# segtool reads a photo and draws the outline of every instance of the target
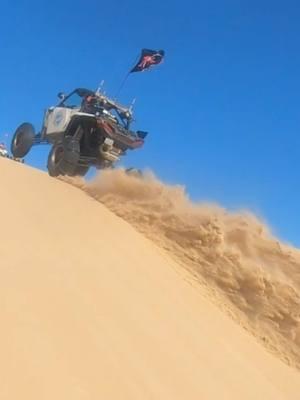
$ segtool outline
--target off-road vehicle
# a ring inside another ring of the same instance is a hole
[[[95,92],[87,89],[79,88],[67,95],[60,92],[58,96],[60,100],[57,106],[48,108],[45,112],[42,130],[37,134],[32,124],[25,122],[18,127],[13,137],[11,145],[11,151],[14,157],[19,158],[25,157],[34,145],[44,144],[51,144],[52,148],[49,154],[47,166],[50,176],[66,175],[73,176],[77,175],[84,176],[91,165],[99,169],[112,167],[127,151],[139,148],[143,145],[147,132],[141,131],[132,131],[130,127],[133,120],[132,108],[122,106],[99,91]]]

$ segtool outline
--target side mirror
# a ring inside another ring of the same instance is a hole
[[[57,96],[58,96],[59,99],[64,100],[66,97],[65,93],[61,92],[59,92]]]

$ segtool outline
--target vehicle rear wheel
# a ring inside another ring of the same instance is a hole
[[[18,158],[22,158],[26,156],[30,150],[33,144],[34,144],[35,132],[33,125],[29,123],[22,123],[17,129],[12,140],[11,147],[11,151],[14,157]]]
[[[143,173],[140,169],[132,168],[127,168],[125,171],[127,175],[133,176],[138,178],[142,178],[143,177]]]

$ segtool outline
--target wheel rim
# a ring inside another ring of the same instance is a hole
[[[64,154],[64,150],[62,146],[60,146],[56,148],[52,155],[51,159],[53,164],[56,166],[60,163],[63,158]]]
[[[23,133],[22,131],[18,133],[15,138],[15,147],[18,147],[20,143],[24,136],[24,131]]]

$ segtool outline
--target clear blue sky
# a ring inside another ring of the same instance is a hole
[[[299,165],[300,143],[300,115],[299,110],[300,88],[300,23],[300,1],[233,0],[205,1],[198,0],[105,1],[93,0],[13,1],[2,0],[0,15],[1,83],[0,105],[1,109],[0,136],[7,132],[11,134],[19,123],[28,120],[40,127],[44,107],[55,104],[57,91],[71,91],[76,86],[96,87],[101,80],[105,79],[107,92],[113,94],[142,47],[166,50],[165,63],[148,73],[132,74],[120,98],[125,104],[136,96],[136,128],[151,131],[145,149],[130,154],[124,162],[126,166],[149,167],[167,182],[185,184],[191,197],[197,200],[211,200],[230,208],[248,207],[267,220],[276,234],[285,240],[300,246],[300,172]],[[26,162],[40,168],[45,168],[48,147],[34,149]]]

